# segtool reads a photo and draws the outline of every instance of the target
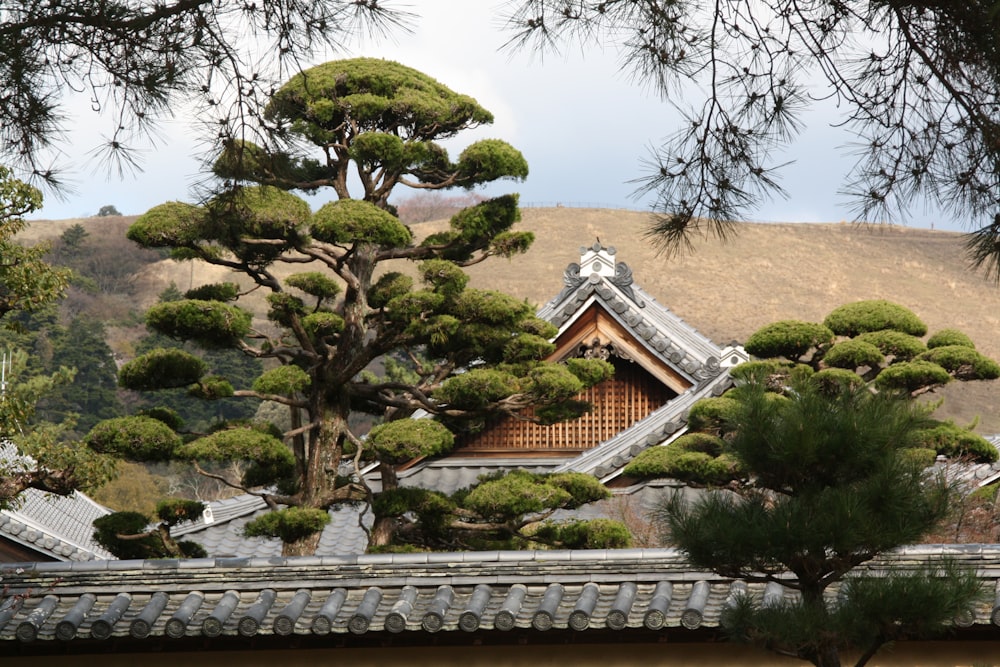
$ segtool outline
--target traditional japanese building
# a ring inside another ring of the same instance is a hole
[[[687,414],[693,404],[704,397],[720,395],[732,385],[727,369],[750,359],[739,345],[721,346],[708,339],[642,289],[635,281],[630,266],[617,259],[615,249],[597,243],[580,249],[580,261],[569,264],[564,273],[562,290],[537,313],[559,328],[550,360],[559,361],[572,357],[597,356],[615,365],[615,376],[578,396],[593,405],[593,410],[577,420],[546,426],[507,417],[494,419],[474,435],[461,438],[448,456],[414,461],[398,473],[400,485],[433,488],[446,493],[474,484],[480,476],[515,467],[537,472],[577,471],[595,475],[622,495],[638,496],[637,506],[647,506],[660,496],[654,489],[660,483],[632,485],[619,477],[624,466],[647,447],[667,444],[685,432]],[[212,556],[280,555],[280,541],[242,538],[242,526],[267,508],[262,500],[251,495],[213,503],[210,512],[200,520],[177,527],[173,532],[179,537],[201,543]],[[320,544],[319,555],[352,554],[364,549],[366,537],[355,512],[341,508],[330,512],[332,520]],[[377,472],[370,468],[368,482],[377,489],[379,482]]]

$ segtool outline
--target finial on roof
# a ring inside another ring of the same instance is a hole
[[[581,258],[580,263],[582,275],[596,274],[603,277],[613,277],[615,274],[615,261],[614,256],[616,252],[615,248],[611,247],[605,248],[598,239],[590,248],[584,247],[580,247]]]

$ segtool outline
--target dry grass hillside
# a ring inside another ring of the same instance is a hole
[[[473,285],[504,290],[540,305],[559,292],[565,267],[579,258],[579,247],[599,241],[617,249],[617,258],[631,266],[637,284],[712,339],[722,343],[745,340],[756,328],[778,319],[822,320],[833,307],[856,300],[880,298],[898,302],[918,313],[932,332],[945,327],[960,328],[971,336],[983,353],[1000,360],[1000,287],[970,270],[964,256],[961,234],[899,227],[860,227],[848,224],[746,224],[735,239],[726,243],[713,240],[698,242],[695,253],[671,259],[660,258],[642,235],[649,216],[645,213],[594,209],[525,209],[521,226],[536,233],[536,243],[525,257],[484,263],[470,268]],[[964,424],[980,416],[980,433],[1000,433],[1000,383],[955,384],[936,394],[946,400],[942,412]],[[224,279],[222,271],[165,261],[138,278],[142,290],[141,305],[148,305],[172,280],[181,288]],[[57,235],[76,220],[34,224],[29,233],[34,238]],[[419,224],[414,231],[423,235],[444,227],[445,222]],[[78,221],[86,226],[100,224],[99,218]]]

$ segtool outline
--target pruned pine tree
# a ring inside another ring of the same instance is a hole
[[[418,241],[393,213],[388,197],[398,185],[426,191],[470,187],[500,179],[524,179],[528,167],[520,152],[497,138],[474,142],[453,160],[438,141],[492,121],[491,114],[474,101],[405,66],[372,58],[329,62],[298,74],[273,94],[261,113],[273,127],[274,145],[231,142],[215,163],[216,173],[231,186],[203,206],[172,202],[155,207],[135,221],[127,236],[146,248],[169,248],[175,258],[227,267],[267,295],[266,324],[237,305],[241,293],[234,283],[196,287],[185,299],[157,304],[146,315],[150,329],[209,348],[239,348],[270,367],[248,387],[233,387],[226,378],[206,375],[204,361],[182,349],[158,349],[136,358],[121,369],[120,384],[135,389],[186,387],[199,398],[252,397],[288,406],[292,427],[278,434],[265,424],[234,425],[186,442],[165,424],[145,416],[97,426],[86,440],[94,450],[134,459],[243,460],[249,464],[239,488],[260,494],[275,511],[247,527],[247,534],[281,537],[287,554],[312,553],[333,504],[372,503],[377,516],[370,543],[381,547],[398,538],[422,546],[471,544],[463,535],[527,536],[526,527],[556,510],[606,496],[605,488],[583,475],[512,476],[452,497],[397,487],[396,466],[413,459],[446,453],[453,447],[454,433],[477,427],[486,414],[508,414],[541,421],[566,413],[576,393],[610,375],[612,367],[601,361],[546,362],[555,328],[534,316],[533,306],[498,292],[469,288],[462,267],[494,258],[510,258],[528,249],[533,235],[512,228],[519,218],[516,195],[503,196],[468,207],[452,217],[449,230]],[[373,363],[391,354],[413,361],[411,372],[380,378],[370,372]],[[331,192],[335,198],[314,211],[291,190]],[[375,414],[382,423],[366,434],[355,429],[351,417],[358,412]],[[370,487],[360,468],[377,460],[381,474],[380,489]],[[555,542],[592,537],[579,529],[550,537]]]
[[[918,571],[899,570],[886,578],[854,571],[861,565],[898,546],[916,542],[948,514],[955,491],[943,478],[928,474],[922,462],[909,454],[919,445],[928,410],[897,391],[872,392],[862,383],[820,383],[805,377],[793,381],[784,393],[774,393],[767,375],[760,369],[746,377],[739,390],[742,398],[721,421],[727,434],[726,452],[750,480],[738,493],[715,490],[688,504],[675,496],[658,514],[670,538],[697,566],[750,582],[778,582],[798,595],[773,604],[742,595],[722,615],[722,624],[732,638],[805,660],[819,667],[840,667],[842,654],[850,649],[858,667],[866,664],[882,646],[897,640],[923,637],[945,631],[976,602],[981,588],[976,573],[943,561]]]
[[[760,374],[772,389],[774,401],[786,393],[789,385],[802,380],[834,392],[840,386],[864,387],[877,392],[901,392],[911,400],[951,381],[993,380],[1000,376],[1000,365],[978,352],[968,336],[954,329],[944,329],[929,336],[926,324],[907,308],[881,299],[848,303],[833,310],[822,323],[785,320],[766,325],[748,337],[744,348],[757,358],[732,370],[738,386],[721,396],[700,401],[691,408],[687,432],[668,447],[653,447],[643,452],[625,468],[625,474],[639,478],[672,477],[698,485],[753,484],[751,472],[742,468],[729,447],[731,417],[741,408],[745,392],[739,384]],[[940,456],[955,460],[996,461],[998,450],[983,437],[958,423],[927,417],[908,444],[908,456],[928,467]]]
[[[618,48],[625,68],[679,109],[684,118],[652,156],[640,189],[657,193],[657,220],[649,229],[650,238],[668,253],[683,249],[697,232],[726,237],[766,199],[783,195],[779,174],[789,161],[787,149],[797,141],[809,109],[831,99],[837,102],[840,123],[857,136],[850,149],[858,158],[841,186],[858,220],[904,219],[913,203],[931,201],[976,229],[970,247],[974,259],[1000,278],[1000,172],[1000,113],[994,101],[1000,94],[1000,56],[994,42],[1000,16],[994,0],[954,2],[913,0],[777,2],[675,0],[667,3],[638,0],[510,0],[506,10],[510,47],[555,50],[568,41]]]

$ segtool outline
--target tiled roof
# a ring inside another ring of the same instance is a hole
[[[267,512],[267,506],[259,496],[247,494],[233,498],[209,503],[209,513],[192,522],[183,523],[172,529],[171,534],[178,539],[194,541],[202,545],[209,554],[215,557],[238,558],[255,557],[259,558],[280,557],[282,549],[281,541],[273,538],[247,537],[243,535],[244,526],[251,520]],[[364,529],[358,524],[361,520],[366,528],[371,527],[372,517],[370,512],[361,515],[360,508],[348,504],[336,506],[329,511],[331,521],[324,530],[317,548],[317,555],[331,556],[362,553],[367,549],[368,539]]]
[[[598,304],[623,327],[652,355],[684,376],[692,383],[692,387],[622,432],[559,466],[556,471],[572,471],[592,474],[606,481],[618,474],[627,463],[647,447],[668,443],[686,431],[687,414],[694,403],[703,398],[720,395],[732,385],[726,369],[750,359],[740,346],[720,347],[695,329],[632,282],[632,272],[625,263],[613,260],[615,250],[595,243],[591,248],[581,248],[581,263],[571,263],[564,273],[565,288],[537,314],[565,331],[592,303]],[[595,271],[586,276],[588,259],[597,261]]]
[[[718,626],[720,613],[733,593],[744,590],[767,601],[796,595],[779,584],[747,583],[692,569],[676,550],[659,550],[432,553],[324,557],[46,563],[1,567],[5,596],[0,602],[0,655],[32,643],[58,643],[66,651],[77,641],[94,650],[93,640],[115,639],[116,651],[127,645],[164,646],[159,642],[195,638],[203,648],[213,639],[258,637],[254,640],[339,636],[340,646],[366,635],[414,638],[439,633],[450,635],[453,643],[516,630],[523,636],[549,632],[581,633],[606,631],[683,633]],[[1000,622],[994,595],[1000,575],[1000,545],[925,546],[902,549],[857,571],[913,568],[944,556],[976,568],[990,595],[955,621],[956,627],[990,626]]]
[[[93,520],[111,512],[80,492],[65,496],[50,494],[34,489],[28,489],[19,496],[16,506],[9,509],[0,510],[0,535],[17,543],[59,560],[80,561],[115,558],[93,540]],[[1,443],[0,448],[0,461],[9,465],[20,457],[11,443]]]
[[[613,276],[587,272],[578,263],[571,263],[564,274],[565,287],[558,295],[539,310],[538,315],[563,330],[586,311],[589,303],[597,302],[625,328],[633,333],[637,342],[662,361],[696,383],[719,375],[721,369],[747,360],[746,353],[740,348],[721,348],[632,282],[632,272],[624,262],[615,262]],[[616,250],[595,244],[591,249],[581,248],[581,254],[613,256]],[[740,359],[728,359],[735,354]]]

